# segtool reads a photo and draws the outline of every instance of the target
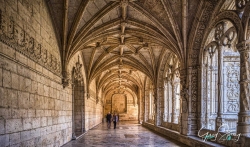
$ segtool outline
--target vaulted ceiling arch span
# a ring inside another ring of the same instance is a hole
[[[136,93],[138,88],[141,89],[144,87],[145,79],[149,79],[156,86],[163,72],[165,66],[172,66],[170,62],[174,59],[181,65],[186,62],[187,54],[187,37],[193,25],[193,21],[197,18],[194,16],[202,11],[196,11],[202,9],[207,0],[194,0],[189,3],[185,0],[174,1],[154,0],[76,0],[72,1],[68,0],[51,0],[52,15],[54,16],[57,28],[60,32],[63,47],[62,49],[63,75],[66,75],[67,67],[74,56],[80,52],[82,56],[82,61],[85,71],[86,78],[87,94],[91,84],[95,86],[97,91],[103,91],[107,85],[117,90],[120,86],[128,87]],[[63,12],[62,17],[56,12]],[[117,73],[110,73],[107,71],[116,71]]]

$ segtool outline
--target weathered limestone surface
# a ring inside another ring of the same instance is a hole
[[[84,118],[83,127],[85,131],[86,131],[101,123],[103,118],[102,113],[103,115],[103,108],[102,103],[101,101],[97,101],[96,98],[95,89],[96,89],[94,84],[91,84],[88,90],[92,92],[88,92],[87,87],[85,86],[83,86],[83,88],[80,93],[83,97],[77,100],[81,103],[83,103],[82,106],[82,110],[83,110],[82,114]],[[83,65],[81,58],[82,58],[81,54],[80,53],[76,53],[78,54],[75,54],[71,61],[69,63],[68,67],[67,72],[72,74],[73,68],[77,67],[76,66],[76,62],[77,64],[78,62]],[[82,77],[82,81],[84,85],[85,85],[87,80],[86,78],[84,66],[82,66],[81,71]],[[70,74],[69,78],[70,77],[73,76]],[[72,79],[70,78],[72,83],[73,83]],[[72,89],[69,90],[72,91]]]
[[[0,146],[59,146],[71,140],[71,133],[72,99],[71,95],[72,91],[68,88],[64,89],[61,84],[60,69],[56,69],[56,64],[60,62],[60,55],[52,23],[45,1],[19,1],[15,0],[11,1],[0,0],[1,19],[0,28],[0,102]],[[44,57],[42,60],[34,50],[37,44],[41,44],[42,48],[42,52],[46,50]],[[26,42],[22,37],[16,39],[17,35],[31,37],[29,42]],[[26,44],[23,48],[22,43]],[[27,43],[31,43],[29,47]]]
[[[0,57],[1,65],[1,80],[3,84],[0,88],[1,101],[0,106],[0,142],[0,146],[19,145],[29,144],[31,146],[38,146],[61,145],[67,142],[71,139],[71,114],[72,116],[71,107],[71,92],[63,89],[59,77],[57,81],[44,74],[30,69],[25,65],[15,63],[15,59],[12,61],[2,56]],[[21,72],[17,70],[12,69],[15,68],[25,70],[25,72]],[[46,90],[51,91],[52,96],[45,92]],[[50,80],[50,82],[44,83],[45,80]],[[1,47],[5,47],[5,45],[1,43]],[[20,54],[17,51],[16,54]]]
[[[119,114],[119,120],[138,120],[138,110],[137,97],[127,92],[123,92],[113,91],[111,93],[107,94],[106,99],[105,105],[106,103],[104,110],[105,108],[104,118],[108,112]]]
[[[250,2],[245,0],[200,0],[174,0],[33,0],[0,0],[0,146],[60,146],[71,140],[75,139],[103,121],[108,111],[119,113],[121,120],[138,120],[147,127],[172,137],[191,146],[208,146],[200,140],[191,137],[197,135],[199,128],[206,126],[209,131],[217,131],[224,123],[229,124],[231,129],[243,135],[237,143],[228,142],[224,144],[231,146],[249,146],[250,126],[249,74],[250,50],[249,46],[250,27],[249,23],[250,9]],[[232,52],[240,51],[238,55]]]

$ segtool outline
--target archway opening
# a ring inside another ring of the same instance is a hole
[[[83,80],[81,72],[81,68],[82,66],[78,61],[73,69],[72,74],[73,75],[72,80],[73,81],[72,88],[72,139],[75,139],[80,136],[85,132],[85,123],[84,104],[84,91]]]
[[[240,77],[240,57],[239,53],[236,48],[237,38],[236,30],[231,22],[225,21],[219,23],[214,27],[210,33],[209,37],[207,39],[205,48],[203,52],[202,67],[202,87],[201,91],[202,95],[202,113],[201,118],[202,122],[202,126],[209,130],[217,130],[221,131],[225,130],[236,131],[238,117],[237,115],[239,111],[239,95],[240,87],[239,83]]]

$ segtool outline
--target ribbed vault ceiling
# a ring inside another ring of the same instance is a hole
[[[193,27],[192,25],[201,2],[200,0],[50,0],[48,3],[55,23],[55,27],[59,35],[58,39],[61,44],[62,50],[62,59],[65,66],[76,53],[80,51],[83,57],[83,61],[86,71],[87,84],[91,82],[95,79],[97,84],[97,88],[106,91],[119,88],[128,88],[134,92],[138,88],[142,88],[145,77],[150,78],[152,82],[155,82],[158,73],[161,67],[163,59],[171,64],[179,64],[176,62],[185,62],[187,37]],[[227,0],[221,9],[230,9],[234,0]]]

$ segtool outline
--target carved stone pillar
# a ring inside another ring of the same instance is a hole
[[[187,133],[188,131],[188,92],[189,94],[188,88],[186,84],[187,75],[186,72],[187,72],[186,69],[181,69],[180,72],[180,82],[181,96],[180,94],[181,98],[181,106],[180,119],[179,117],[180,121],[180,133],[183,134],[189,134]]]
[[[161,125],[160,115],[161,113],[160,105],[160,101],[158,97],[159,92],[159,88],[155,88],[154,91],[154,118],[155,124],[153,125],[157,126]]]
[[[169,112],[169,93],[168,86],[169,88],[168,83],[169,82],[167,78],[166,80],[165,82],[164,86],[165,84],[163,91],[164,89],[164,113],[163,117],[164,115],[163,120],[166,122],[168,122]]]
[[[74,112],[74,97],[75,93],[74,90],[75,86],[76,85],[72,84],[72,140],[75,140],[76,138],[75,129],[75,125]]]
[[[206,64],[204,70],[205,68],[205,76],[206,74],[205,80],[204,78],[202,82],[205,86],[204,87],[204,92],[203,96],[205,96],[205,97],[201,103],[202,107],[201,105],[201,116],[200,114],[201,118],[200,121],[201,123],[199,127],[200,128],[206,126],[206,128],[209,128],[209,124],[205,122],[209,122],[209,117],[210,113],[209,115],[210,112],[208,112],[208,106],[212,105],[211,104],[211,101],[208,100],[208,87],[209,85],[207,79],[208,81],[208,77],[206,76],[210,75],[207,73],[211,72],[208,70],[210,70],[208,66],[208,64]],[[199,79],[201,79],[200,77]]]
[[[181,99],[182,107],[180,119],[181,119],[180,129],[180,133],[186,135],[192,135],[196,136],[198,131],[197,116],[197,110],[198,110],[197,106],[198,84],[198,68],[196,67],[190,67],[187,69],[182,69],[180,73],[181,96]]]
[[[143,120],[143,106],[142,108],[143,103],[142,96],[143,98],[141,89],[139,89],[138,92],[138,102],[137,100],[138,104],[138,123],[140,123],[141,124]]]
[[[144,95],[142,99],[143,111],[143,122],[146,122],[147,120],[147,118],[146,111],[147,113],[146,108],[147,110],[146,103],[146,99],[147,93],[146,95],[146,91],[144,88]]]
[[[216,121],[216,131],[223,131],[225,130],[221,130],[225,128],[221,127],[221,128],[220,127],[224,122],[224,120],[222,116],[222,109],[223,109],[222,105],[223,101],[222,102],[223,98],[223,58],[222,47],[224,46],[220,45],[219,44],[218,53],[218,105]],[[220,130],[217,129],[219,128],[220,128],[221,129]]]
[[[171,88],[172,92],[172,120],[171,118],[172,122],[173,123],[177,123],[178,121],[178,117],[176,111],[176,99],[177,101],[176,94],[176,89],[175,91],[176,87],[176,85],[173,81],[172,86],[172,90]]]
[[[246,44],[246,42],[243,42],[239,44],[238,43],[237,47],[240,53],[240,111],[238,115],[238,120],[237,133],[240,133],[245,136],[250,136],[250,70],[249,72],[250,68],[250,44]]]
[[[167,89],[168,93],[168,122],[171,122],[172,118],[172,106],[173,108],[172,103],[172,89],[171,91],[172,87],[170,80],[168,80],[168,85],[167,83],[168,87],[168,91]]]

